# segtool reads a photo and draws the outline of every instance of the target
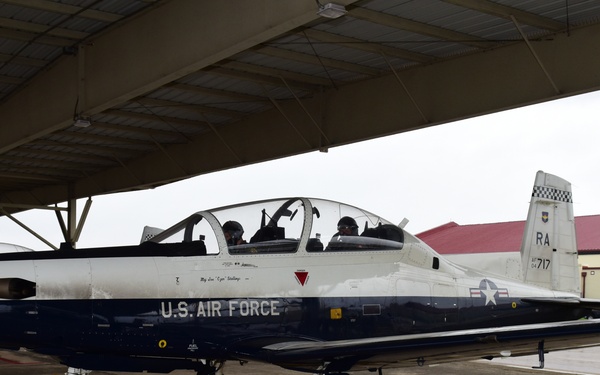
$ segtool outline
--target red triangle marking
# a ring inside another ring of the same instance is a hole
[[[296,270],[295,275],[299,283],[303,286],[304,286],[307,281],[308,277],[308,272],[302,271],[297,271]]]

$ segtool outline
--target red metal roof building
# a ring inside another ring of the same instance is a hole
[[[497,253],[503,253],[519,252],[526,221],[465,225],[461,225],[451,222],[416,235],[440,254],[447,255],[489,254],[496,253],[496,257],[492,260],[500,264],[505,261]],[[575,221],[579,259],[581,267],[581,293],[583,297],[600,299],[600,215],[575,217]],[[477,258],[483,265],[487,262],[486,258],[481,256]]]
[[[465,225],[460,225],[454,222],[448,223],[418,234],[417,237],[425,242],[440,254],[461,254],[507,252],[519,252],[526,221],[511,222]],[[575,217],[578,249],[582,255],[600,253],[600,215],[591,215]]]

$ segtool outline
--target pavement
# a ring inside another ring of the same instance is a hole
[[[500,372],[504,375],[517,375],[536,374],[540,375],[561,374],[600,375],[600,348],[588,348],[558,352],[547,353],[544,370],[530,368],[539,364],[536,356],[513,358],[489,361],[483,360],[468,362],[460,362],[442,365],[397,369],[384,371],[384,375],[467,375],[471,374],[484,375],[496,375]],[[64,375],[68,368],[55,363],[51,357],[36,354],[23,351],[8,351],[0,350],[0,375]],[[222,375],[298,375],[302,373],[282,369],[276,366],[256,363],[248,363],[241,365],[236,362],[229,362],[224,366]],[[94,372],[90,375],[133,375],[133,373],[115,372]],[[193,371],[174,371],[170,375],[195,375]],[[371,374],[367,372],[363,374]]]

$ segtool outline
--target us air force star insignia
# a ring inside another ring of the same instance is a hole
[[[471,297],[485,297],[485,301],[484,306],[487,306],[489,304],[497,305],[497,298],[505,298],[509,297],[508,288],[498,288],[495,283],[486,279],[480,280],[479,288],[470,288]]]
[[[495,296],[497,292],[497,290],[495,290],[491,289],[489,284],[486,279],[486,289],[481,289],[481,291],[485,296],[486,300],[485,302],[485,306],[487,306],[490,302],[494,304],[495,305],[497,305],[495,298]]]

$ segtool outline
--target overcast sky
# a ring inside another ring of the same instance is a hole
[[[600,92],[596,92],[396,135],[330,149],[328,153],[316,152],[205,175],[150,190],[93,197],[93,204],[77,248],[131,244],[139,243],[144,225],[165,228],[196,211],[247,201],[277,197],[302,196],[332,199],[363,208],[396,223],[406,217],[410,220],[406,228],[409,232],[416,233],[453,221],[462,224],[472,224],[524,220],[536,171],[541,170],[563,177],[573,184],[575,216],[600,214],[600,125]],[[59,226],[54,213],[46,210],[32,210],[14,216],[56,245],[61,242]],[[0,242],[12,243],[40,250],[48,247],[7,218],[0,217]],[[79,210],[86,200],[79,200]]]

